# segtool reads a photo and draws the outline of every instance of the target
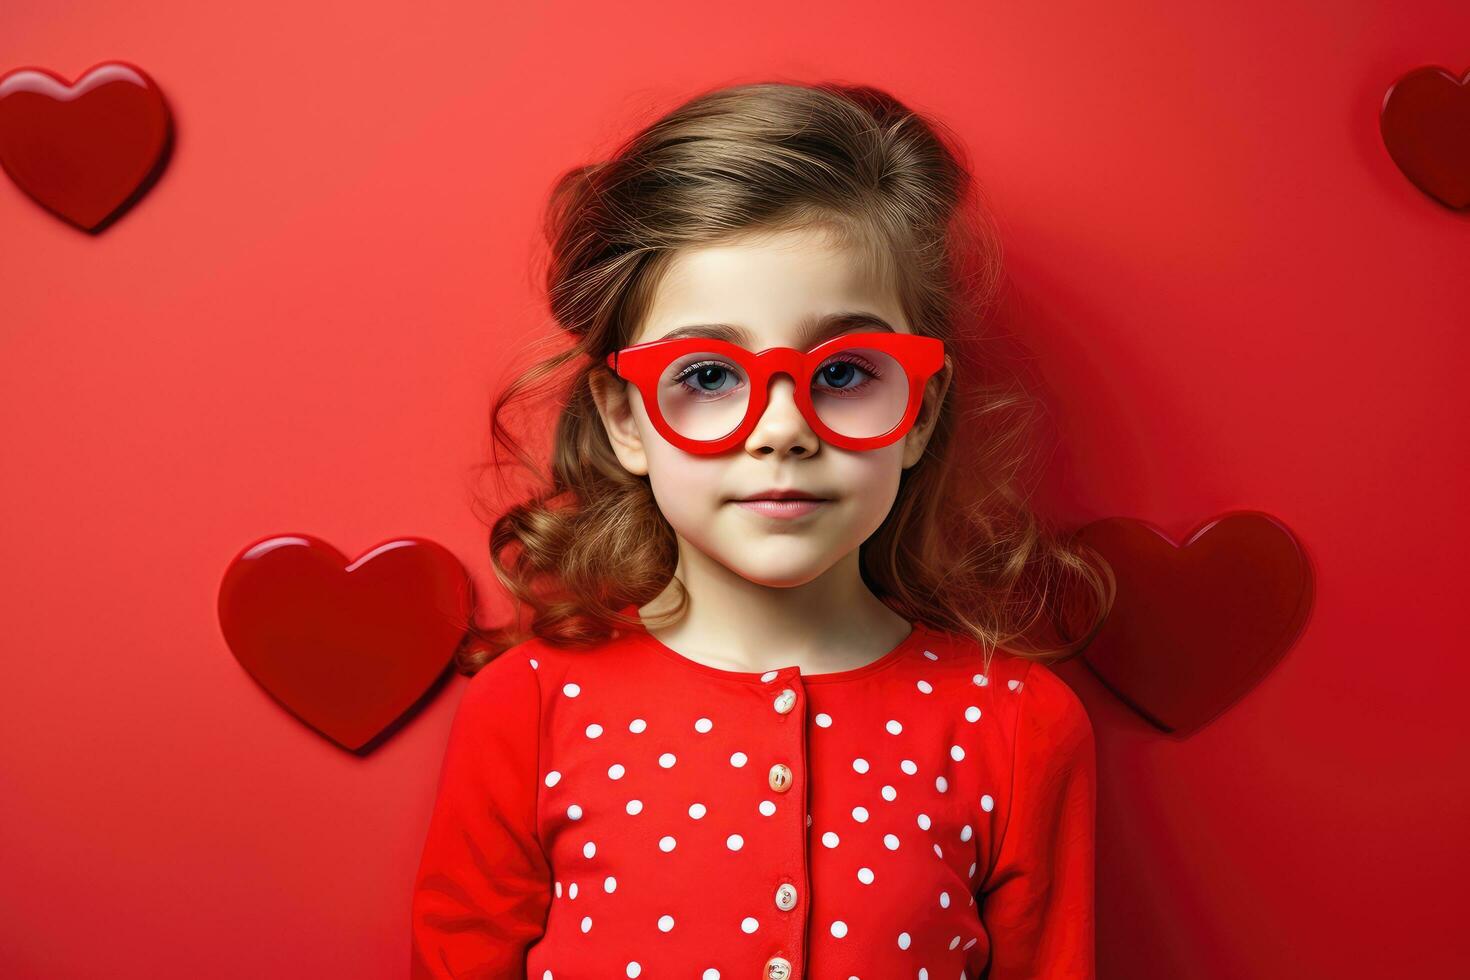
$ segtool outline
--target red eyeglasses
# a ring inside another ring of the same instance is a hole
[[[768,404],[770,380],[779,372],[793,378],[796,404],[813,430],[827,443],[846,450],[869,450],[884,447],[903,437],[913,425],[921,405],[926,381],[943,366],[944,344],[939,338],[902,333],[867,332],[840,335],[803,353],[793,348],[769,348],[756,353],[727,341],[700,337],[657,340],[621,349],[607,356],[607,366],[639,389],[653,425],[668,442],[693,454],[723,453],[747,439]]]

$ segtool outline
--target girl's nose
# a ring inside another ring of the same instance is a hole
[[[747,452],[764,453],[769,451],[786,452],[796,448],[808,454],[816,451],[819,441],[802,414],[794,398],[795,386],[791,378],[780,373],[771,379],[767,403],[761,416],[747,441]]]

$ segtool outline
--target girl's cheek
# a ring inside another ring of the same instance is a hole
[[[706,460],[691,459],[690,455],[667,446],[650,448],[648,460],[650,484],[660,511],[677,532],[685,532],[691,524],[708,524],[719,511],[727,482],[722,469],[708,464]]]

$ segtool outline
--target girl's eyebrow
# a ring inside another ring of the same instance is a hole
[[[883,332],[896,332],[892,326],[877,315],[861,311],[844,311],[823,316],[811,315],[804,319],[798,333],[798,344],[807,349],[817,342],[858,328]],[[737,325],[716,323],[681,326],[655,339],[664,340],[685,337],[706,337],[748,346],[751,336],[749,330]]]

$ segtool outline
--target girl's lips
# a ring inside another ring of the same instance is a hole
[[[790,499],[770,499],[740,500],[732,501],[741,507],[755,513],[778,518],[796,518],[813,512],[831,501],[823,500],[792,498]]]

